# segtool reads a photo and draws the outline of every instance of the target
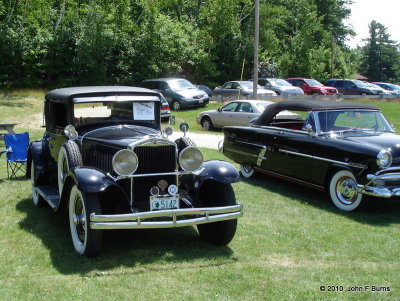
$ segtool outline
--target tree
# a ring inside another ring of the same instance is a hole
[[[393,81],[398,82],[400,78],[400,75],[397,68],[400,57],[399,46],[395,41],[391,40],[386,27],[380,23],[373,20],[369,25],[369,38],[365,39],[366,45],[362,47],[361,51],[362,59],[361,58],[360,72],[366,76],[372,81]]]

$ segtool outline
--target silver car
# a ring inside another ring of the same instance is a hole
[[[249,98],[253,98],[253,81],[230,81],[226,83],[221,87],[221,86],[216,87],[213,91],[213,97],[219,99],[230,99]],[[271,90],[265,89],[258,85],[257,92],[257,97],[262,98],[266,96],[276,96],[275,92]]]
[[[196,118],[196,122],[201,125],[204,129],[209,130],[216,128],[221,128],[225,126],[239,126],[248,125],[250,120],[258,117],[264,110],[267,106],[274,103],[270,101],[256,100],[239,100],[230,102],[219,108],[215,110],[204,111],[198,114]]]
[[[278,95],[284,96],[291,95],[303,95],[304,93],[302,89],[294,86],[285,80],[284,79],[274,78],[260,78],[259,77],[258,82],[263,88],[268,89],[273,91]]]

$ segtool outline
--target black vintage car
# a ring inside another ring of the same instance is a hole
[[[72,242],[77,253],[88,256],[95,256],[101,249],[102,231],[108,229],[128,229],[167,228],[196,225],[202,239],[215,244],[228,244],[235,235],[238,216],[242,216],[242,205],[237,203],[231,185],[240,179],[239,173],[232,165],[224,161],[203,161],[202,153],[186,135],[173,142],[167,138],[172,128],[160,129],[160,93],[143,88],[127,87],[86,87],[64,88],[51,91],[46,94],[44,105],[46,128],[43,139],[32,143],[29,148],[27,175],[32,181],[33,203],[38,206],[47,203],[56,211],[64,210],[68,211]]]
[[[385,198],[400,196],[400,136],[396,134],[381,112],[374,106],[356,103],[334,101],[290,100],[273,104],[268,107],[251,127],[224,127],[224,140],[222,151],[229,158],[240,164],[241,176],[250,177],[258,172],[270,175],[328,192],[335,206],[342,210],[351,211],[358,207],[364,194]],[[289,119],[277,119],[276,115],[283,111],[290,111],[302,117],[297,120]]]

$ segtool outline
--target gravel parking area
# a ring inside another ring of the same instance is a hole
[[[195,142],[198,147],[203,147],[215,149],[218,149],[218,144],[222,139],[223,141],[223,136],[219,135],[211,134],[201,134],[188,132],[186,136],[190,138]],[[173,141],[175,141],[174,140],[183,136],[183,132],[175,132],[168,138]]]

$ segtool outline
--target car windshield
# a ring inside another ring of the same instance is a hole
[[[119,101],[117,102],[98,102],[86,103],[82,102],[74,104],[74,126],[80,126],[95,123],[108,123],[133,122],[140,125],[141,123],[148,124],[155,126],[157,125],[156,118],[157,120],[156,103],[152,101]]]
[[[319,124],[321,132],[340,132],[363,131],[371,131],[394,132],[393,128],[389,124],[382,114],[382,113],[378,111],[366,110],[337,110],[333,111],[322,111],[317,113],[318,117]]]
[[[353,82],[356,86],[361,88],[365,87],[369,87],[368,86],[367,84],[363,82],[358,80],[354,80]]]
[[[309,86],[323,86],[321,83],[316,80],[312,79],[306,79],[305,81],[307,82]]]
[[[168,81],[168,84],[171,89],[171,90],[176,91],[187,89],[196,89],[196,88],[193,84],[188,81],[184,79],[180,79],[178,80],[174,80]]]
[[[281,79],[270,79],[271,84],[275,86],[293,86],[290,83],[285,80]]]

